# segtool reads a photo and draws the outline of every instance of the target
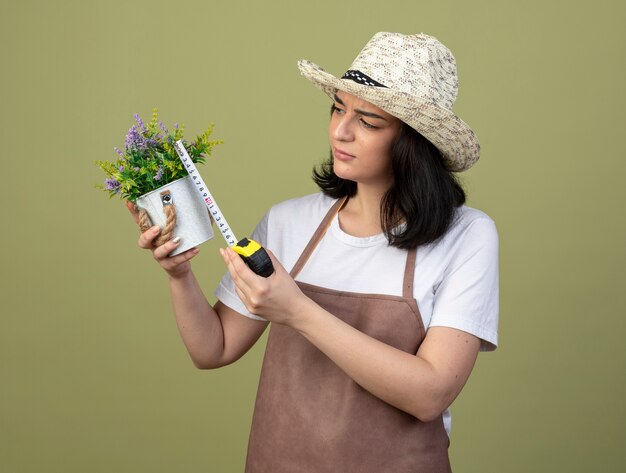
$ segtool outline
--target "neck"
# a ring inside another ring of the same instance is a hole
[[[359,237],[363,237],[375,235],[382,232],[380,217],[381,201],[387,189],[366,186],[358,184],[356,196],[350,198],[340,213],[340,225],[343,231],[351,235]]]

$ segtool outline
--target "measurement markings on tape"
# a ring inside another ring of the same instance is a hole
[[[237,240],[215,200],[209,191],[201,176],[183,144],[181,139],[174,144],[177,153],[187,171],[206,205],[207,206],[214,221],[220,232],[224,238],[229,247],[237,245]]]
[[[182,139],[175,143],[175,148],[178,155],[206,205],[217,227],[229,246],[237,253],[238,253],[251,270],[260,276],[267,277],[274,273],[274,269],[271,259],[265,249],[255,241],[247,238],[238,241],[204,182],[182,142]]]

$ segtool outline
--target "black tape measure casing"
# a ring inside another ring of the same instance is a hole
[[[244,261],[254,273],[263,277],[268,277],[275,271],[270,258],[264,248],[255,241],[247,238],[242,238],[232,249],[241,256]]]

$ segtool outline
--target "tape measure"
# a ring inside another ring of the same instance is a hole
[[[220,233],[221,233],[229,247],[239,254],[252,271],[260,276],[267,277],[274,273],[274,269],[270,257],[262,246],[252,239],[244,238],[238,241],[209,191],[182,142],[181,140],[175,142],[174,146],[177,153],[209,211]]]

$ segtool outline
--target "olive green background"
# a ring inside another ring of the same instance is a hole
[[[262,342],[237,364],[215,371],[197,371],[188,358],[173,321],[164,274],[146,252],[136,248],[138,231],[122,204],[93,187],[103,179],[93,160],[114,159],[113,146],[120,146],[136,111],[147,119],[155,105],[166,123],[185,122],[190,137],[214,121],[216,136],[225,140],[201,172],[239,236],[249,234],[270,204],[316,190],[309,179],[311,167],[327,154],[328,100],[297,73],[296,59],[307,58],[341,75],[367,40],[377,31],[426,32],[439,38],[456,53],[461,91],[454,110],[475,129],[482,143],[481,161],[463,177],[471,205],[487,212],[497,223],[501,241],[501,296],[500,349],[481,356],[469,383],[454,406],[451,457],[456,472],[624,472],[626,324],[624,186],[625,73],[624,2],[614,1],[392,1],[388,0],[235,2],[189,1],[2,1],[0,6],[2,182],[0,373],[0,472],[239,472],[243,469],[247,437],[263,349]],[[219,237],[204,245],[194,265],[209,298],[224,269],[216,250],[225,244]]]

